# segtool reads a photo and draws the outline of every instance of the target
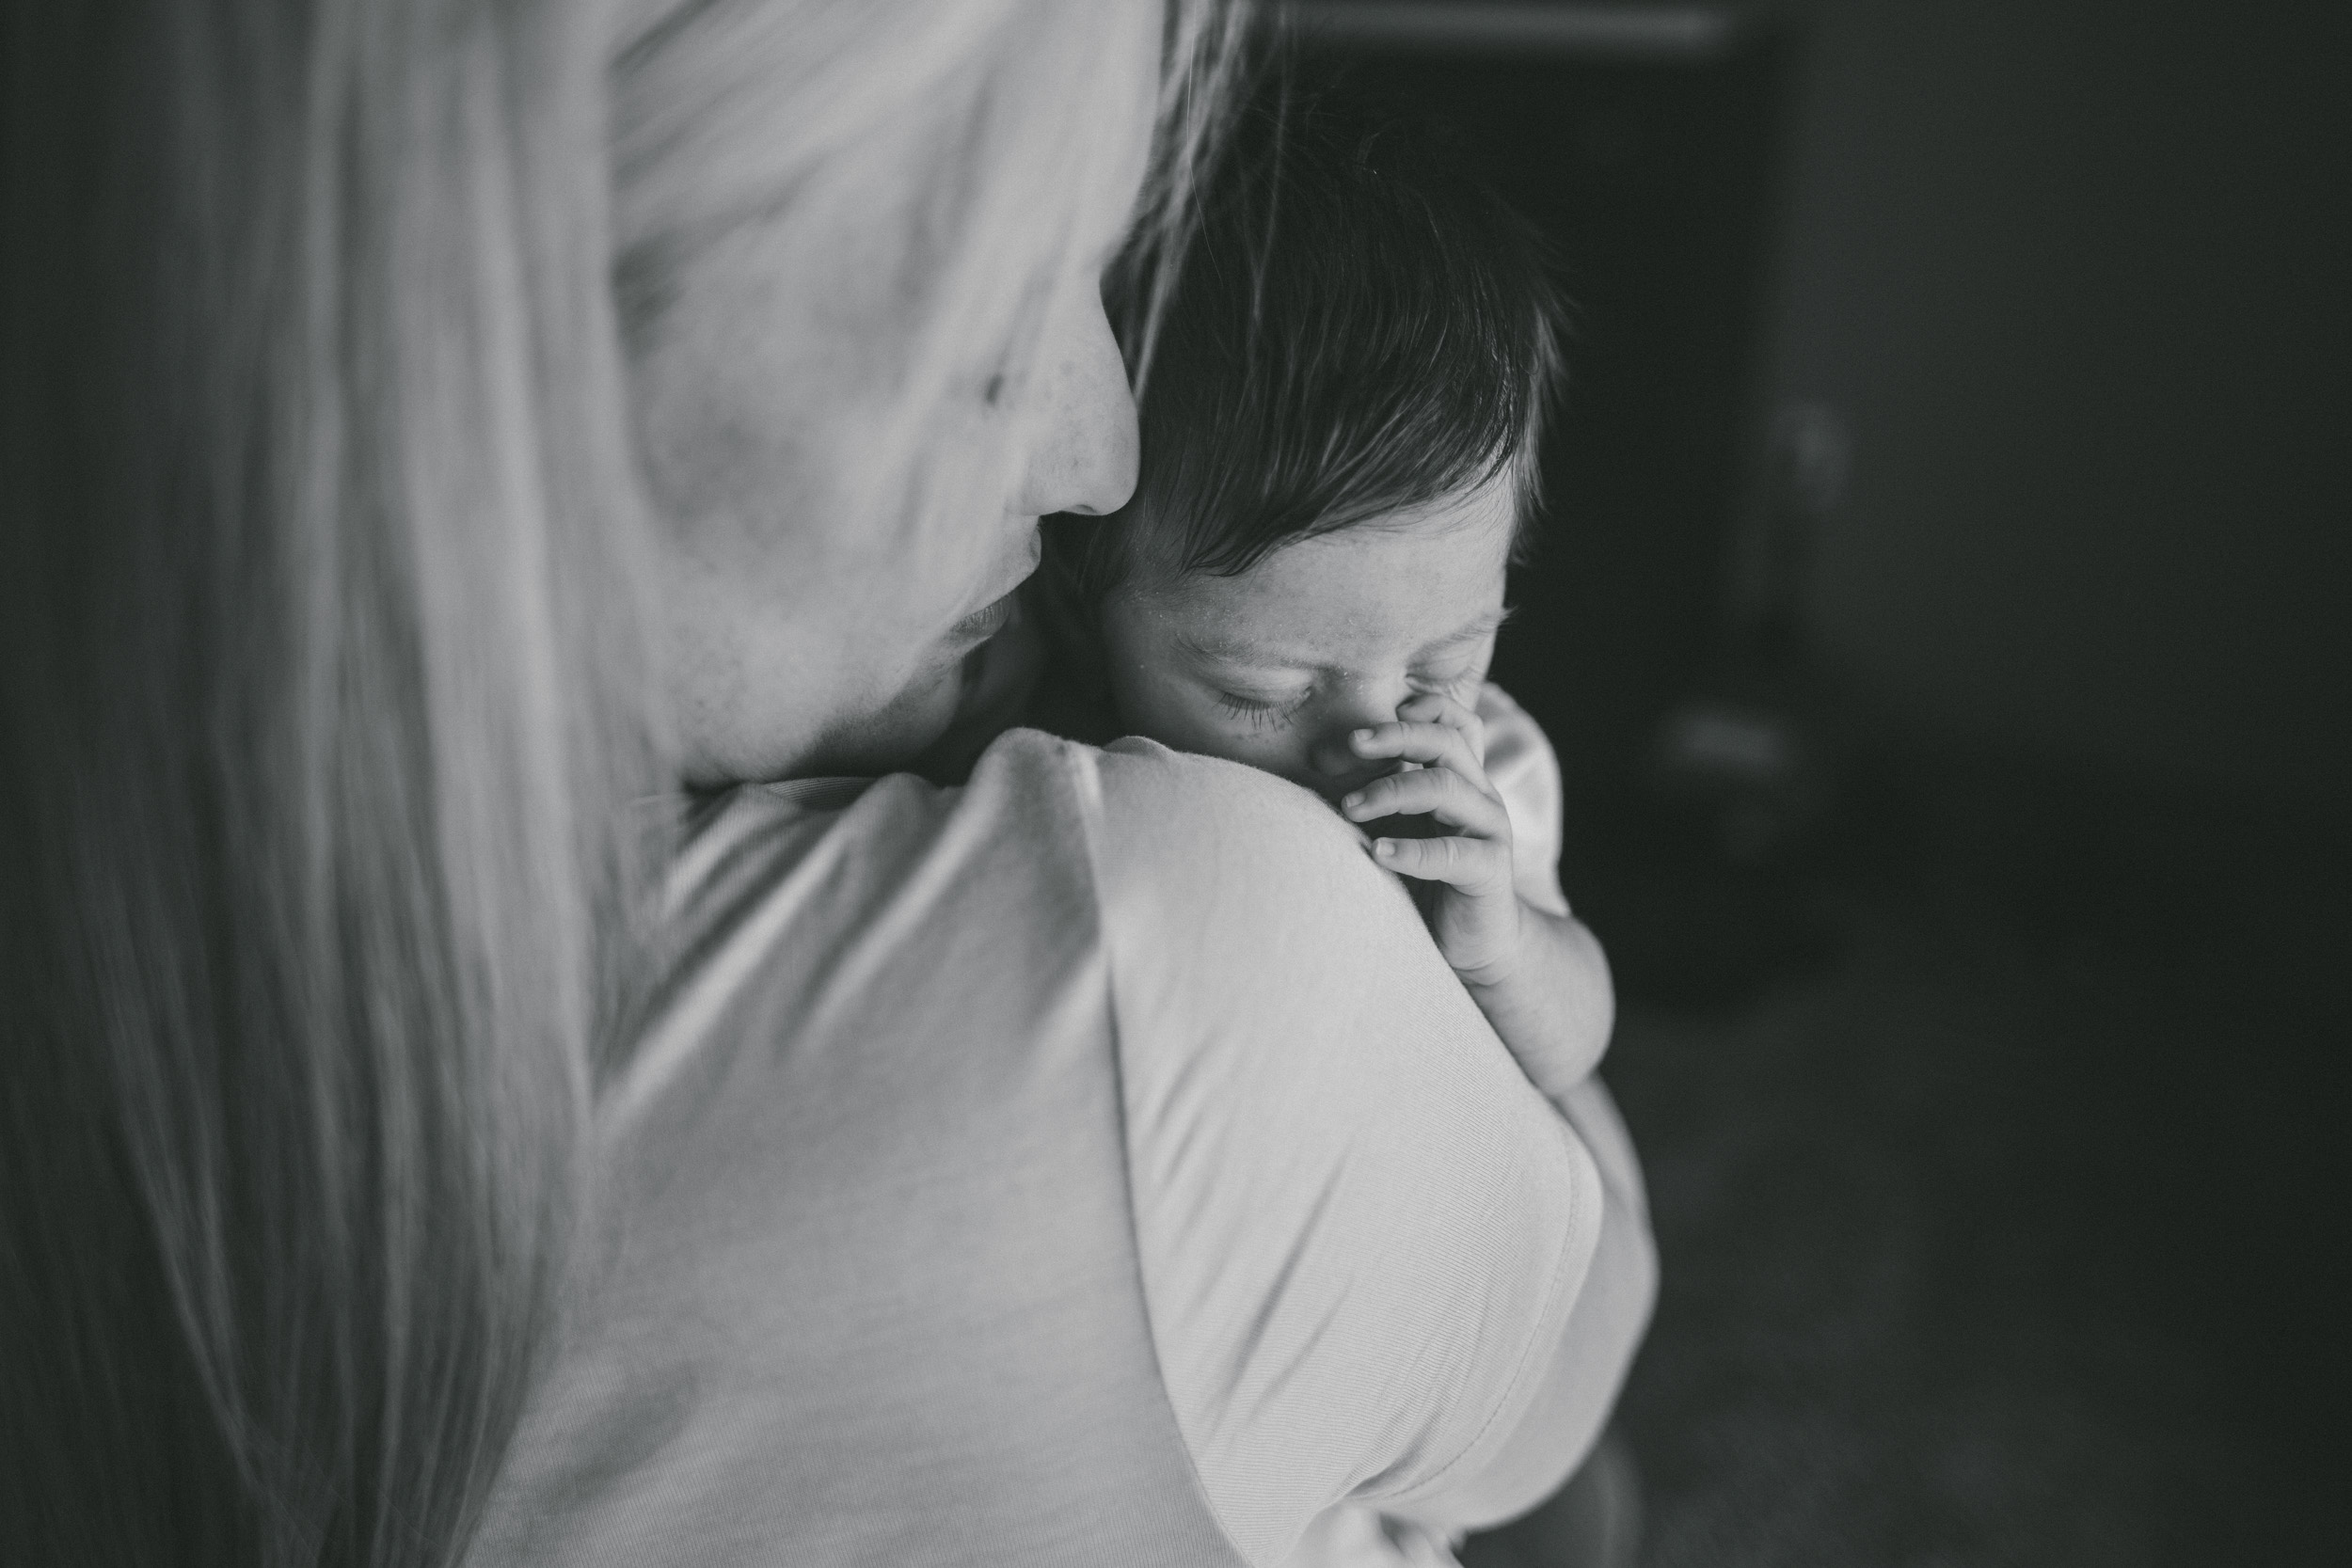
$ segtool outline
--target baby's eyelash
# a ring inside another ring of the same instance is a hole
[[[1274,722],[1296,707],[1303,698],[1282,701],[1269,701],[1229,691],[1220,690],[1216,693],[1219,711],[1229,718],[1264,723]]]

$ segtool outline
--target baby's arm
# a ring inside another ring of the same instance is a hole
[[[1590,1074],[1605,1049],[1613,1021],[1613,999],[1605,960],[1592,933],[1570,915],[1540,910],[1522,899],[1515,887],[1512,830],[1507,809],[1485,773],[1482,721],[1459,703],[1427,694],[1402,705],[1397,721],[1356,733],[1349,744],[1359,757],[1408,760],[1420,767],[1377,780],[1342,800],[1343,814],[1361,825],[1396,816],[1427,817],[1445,832],[1438,836],[1380,836],[1374,839],[1375,858],[1386,867],[1429,885],[1422,903],[1438,946],[1535,1085],[1554,1099]]]
[[[1519,957],[1510,972],[1485,981],[1457,970],[1468,990],[1539,1089],[1554,1100],[1590,1076],[1604,1053],[1613,1023],[1613,995],[1605,958],[1594,935],[1576,918],[1539,910],[1522,902]]]

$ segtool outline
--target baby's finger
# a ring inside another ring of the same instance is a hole
[[[1508,849],[1493,841],[1452,836],[1423,839],[1379,838],[1372,847],[1378,863],[1406,877],[1445,883],[1470,892],[1509,888],[1512,884]]]
[[[1438,723],[1461,733],[1472,754],[1483,762],[1486,745],[1485,721],[1469,706],[1443,692],[1428,692],[1416,695],[1399,705],[1398,719],[1411,721]]]
[[[1447,768],[1473,781],[1482,789],[1486,784],[1482,762],[1469,736],[1459,729],[1433,721],[1393,721],[1354,731],[1349,737],[1351,750],[1361,759],[1393,757],[1417,763],[1426,768]]]
[[[1391,816],[1430,815],[1448,826],[1475,836],[1511,842],[1508,813],[1498,799],[1479,789],[1450,768],[1427,768],[1379,778],[1341,799],[1342,813],[1352,821],[1365,822]]]

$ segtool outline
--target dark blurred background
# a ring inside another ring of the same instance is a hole
[[[1622,1409],[1647,1499],[1649,1564],[2310,1564],[2345,1560],[2345,1020],[2352,1011],[2351,294],[2346,273],[2352,7],[2106,1],[1820,0],[1785,6],[1320,3],[1294,8],[1315,49],[1450,123],[1487,176],[1546,230],[1578,314],[1566,405],[1546,453],[1549,543],[1520,580],[1497,673],[1553,736],[1568,778],[1567,891],[1611,948],[1625,1004],[1607,1069],[1646,1158],[1665,1271],[1659,1318]]]

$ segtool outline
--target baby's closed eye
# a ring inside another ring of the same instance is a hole
[[[1279,721],[1303,705],[1310,693],[1263,694],[1220,688],[1212,689],[1220,713],[1232,719],[1268,723]]]

